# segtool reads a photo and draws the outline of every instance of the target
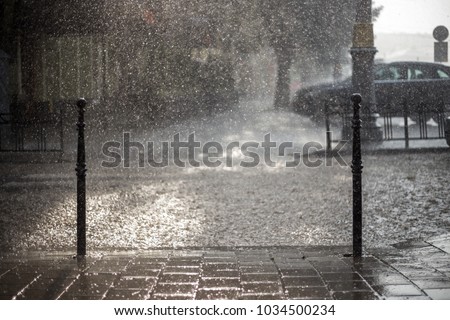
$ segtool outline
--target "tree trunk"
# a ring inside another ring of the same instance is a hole
[[[274,106],[277,109],[288,109],[290,104],[290,80],[289,73],[292,63],[292,52],[288,49],[281,48],[276,50],[277,64],[278,69],[277,72],[277,76],[275,93]]]

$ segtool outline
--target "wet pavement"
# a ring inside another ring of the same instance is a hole
[[[0,299],[175,299],[312,299],[316,300],[329,299],[349,300],[374,299],[450,300],[450,234],[426,240],[410,240],[388,248],[369,249],[362,258],[354,259],[348,255],[352,247],[342,246],[265,247],[155,249],[143,251],[105,251],[92,253],[84,259],[74,259],[71,252],[30,252],[18,254],[3,253],[0,258]]]

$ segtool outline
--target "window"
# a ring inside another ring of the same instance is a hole
[[[379,69],[375,72],[375,80],[382,80],[386,81],[391,80],[400,80],[401,78],[401,74],[399,68],[394,66],[390,66],[388,67],[383,67]]]
[[[408,80],[415,80],[426,79],[425,74],[423,71],[416,67],[412,67],[408,68]]]
[[[446,79],[450,78],[449,74],[448,73],[443,71],[443,70],[438,69],[437,72],[438,78],[441,79]]]

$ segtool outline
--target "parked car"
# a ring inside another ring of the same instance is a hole
[[[391,63],[375,63],[374,76],[376,103],[376,112],[382,115],[388,113],[392,115],[403,112],[404,106],[408,106],[409,110],[412,114],[416,112],[442,112],[450,103],[450,67],[441,64],[420,62],[395,62]],[[327,106],[331,112],[345,112],[350,111],[350,97],[353,92],[351,77],[340,82],[329,84],[321,84],[302,89],[296,92],[291,105],[295,111],[306,116],[310,116],[314,119],[322,119]]]

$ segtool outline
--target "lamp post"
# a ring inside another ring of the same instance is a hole
[[[374,113],[376,109],[376,103],[374,85],[374,58],[377,51],[374,45],[374,36],[372,20],[372,0],[355,0],[356,15],[356,19],[353,30],[353,43],[350,52],[352,56],[353,68],[352,80],[353,92],[357,92],[361,94],[362,98],[362,117],[364,124],[361,134],[361,140],[378,141],[382,140],[382,131],[379,125],[375,124],[378,114]]]

